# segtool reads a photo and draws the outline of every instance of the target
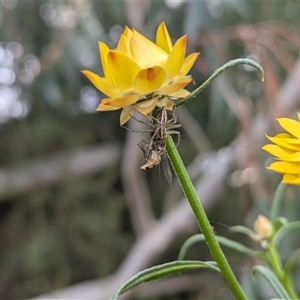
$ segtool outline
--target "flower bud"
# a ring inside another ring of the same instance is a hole
[[[259,240],[263,240],[268,238],[271,237],[273,230],[273,226],[269,219],[262,215],[259,215],[254,223],[254,230],[257,235],[257,237]]]

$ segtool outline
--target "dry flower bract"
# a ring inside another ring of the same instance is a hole
[[[146,116],[151,116],[155,107],[165,107],[172,111],[174,104],[170,98],[183,98],[189,95],[189,92],[183,88],[192,81],[191,77],[187,75],[200,53],[192,53],[186,57],[186,49],[187,37],[186,35],[178,39],[173,46],[166,27],[163,21],[159,26],[157,30],[155,43],[151,41],[135,30],[132,30],[126,27],[121,35],[116,49],[110,50],[106,44],[99,42],[99,47],[100,55],[104,77],[99,76],[91,71],[87,70],[81,72],[91,81],[94,86],[108,97],[103,100],[96,110],[103,111],[107,111],[123,109],[120,118],[120,124],[122,125],[127,122],[136,111]]]
[[[300,113],[298,113],[298,120],[295,120],[287,118],[279,118],[277,119],[281,127],[287,131],[287,133],[280,133],[273,137],[266,136],[273,144],[268,144],[261,148],[276,157],[276,161],[270,164],[269,169],[279,173],[283,175],[282,182],[288,184],[300,185]]]

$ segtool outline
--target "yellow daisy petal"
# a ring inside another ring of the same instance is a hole
[[[270,137],[266,135],[266,136],[269,140],[275,144],[276,144],[285,148],[293,150],[300,151],[300,145],[290,144],[286,142],[284,138],[272,137]]]
[[[176,41],[176,42],[166,62],[165,69],[167,75],[167,79],[172,79],[180,73],[183,63],[185,56],[187,39],[186,35]]]
[[[168,57],[167,53],[154,43],[136,31],[134,31],[132,36],[130,40],[130,49],[133,60],[139,65],[141,69],[146,69],[154,66],[159,65],[163,67]]]
[[[139,112],[144,115],[147,115],[151,113],[155,107],[158,101],[158,97],[154,97],[154,98],[142,101],[139,102],[134,105],[135,109]]]
[[[269,167],[266,168],[275,171],[279,173],[286,174],[284,173],[291,174],[300,174],[300,164],[296,163],[281,161],[278,161],[271,163]]]
[[[137,75],[133,84],[134,91],[140,94],[148,94],[153,92],[157,90],[165,83],[166,77],[165,71],[159,66],[155,66],[150,68],[141,70],[140,71]]]
[[[281,147],[277,145],[269,144],[268,144],[264,146],[263,145],[262,149],[268,152],[272,155],[276,157],[277,157],[281,158],[282,156],[286,156],[291,154],[295,152],[294,151],[286,149],[286,148]]]
[[[110,69],[110,73],[113,81],[115,85],[123,94],[132,90],[133,83],[136,76],[140,70],[139,66],[129,57],[123,53],[119,51],[115,50],[111,50],[108,54],[108,65]]]
[[[284,174],[283,176],[282,183],[287,184],[293,184],[300,185],[300,179],[299,175]]]
[[[96,74],[88,70],[85,70],[81,71],[92,83],[96,88],[106,95],[112,98],[121,96],[123,94],[122,93],[107,81],[106,78],[103,78]]]
[[[276,135],[275,134],[274,138],[278,138],[285,139],[290,138],[291,139],[296,138],[294,136],[288,133],[280,133]]]
[[[297,144],[295,145],[300,144],[300,139],[292,138],[284,138],[284,141],[290,144]]]
[[[162,22],[159,26],[157,30],[156,37],[156,44],[166,52],[169,54],[172,50],[172,43],[167,29],[164,22]]]
[[[280,160],[284,161],[295,162],[300,162],[300,152],[298,152],[284,156],[282,156],[281,155]]]
[[[172,94],[182,89],[192,81],[192,78],[190,77],[185,77],[187,78],[182,78],[182,79],[176,82],[171,83],[171,84],[166,86],[162,88],[158,91],[157,90],[157,94],[166,95]]]
[[[297,138],[300,139],[300,122],[297,121],[292,119],[286,118],[278,118],[277,120],[281,126],[283,128],[288,132]]]
[[[121,126],[127,122],[134,114],[135,113],[135,109],[133,105],[128,106],[124,107],[120,116],[120,124]]]
[[[140,96],[136,94],[131,94],[133,95],[127,95],[122,97],[111,99],[107,99],[109,100],[105,101],[105,105],[108,105],[118,107],[123,107],[131,105],[135,103],[139,100]]]

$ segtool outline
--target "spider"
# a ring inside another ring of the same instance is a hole
[[[166,148],[166,139],[168,134],[172,135],[177,134],[177,142],[176,146],[178,146],[180,139],[180,132],[174,129],[181,127],[181,124],[176,124],[177,120],[177,116],[175,115],[174,110],[171,119],[168,119],[167,109],[164,106],[156,118],[152,117],[154,121],[150,126],[153,128],[150,131],[150,139],[149,144],[143,141],[137,145],[141,148],[141,149],[147,162],[140,169],[144,170],[152,168],[162,162],[165,177],[171,186],[172,180],[172,175],[168,161],[165,146]],[[135,119],[138,121],[143,123],[142,121]]]

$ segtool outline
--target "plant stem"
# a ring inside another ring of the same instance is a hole
[[[270,267],[276,275],[279,280],[285,288],[292,300],[293,299],[298,299],[298,296],[292,284],[289,276],[284,270],[278,253],[272,241],[270,241],[268,245],[268,252],[267,250],[268,258],[268,262],[270,266]]]
[[[287,290],[291,297],[291,299],[299,299],[299,296],[298,296],[296,291],[291,281],[291,278],[289,276],[285,276],[285,278],[283,280],[283,284],[286,289]]]
[[[199,226],[202,232],[205,237],[207,244],[213,257],[217,263],[220,270],[228,287],[235,298],[239,300],[247,299],[245,295],[227,261],[215,237],[215,235],[205,213],[205,212],[192,183],[175,145],[171,137],[168,135],[166,148],[169,158],[182,189],[188,200],[196,218]]]
[[[264,73],[263,69],[259,64],[254,61],[250,59],[244,59],[240,58],[240,59],[231,60],[216,70],[204,83],[192,92],[185,98],[180,99],[176,100],[176,106],[179,106],[186,102],[195,97],[201,92],[217,77],[223,72],[228,69],[240,64],[244,64],[249,65],[255,68],[259,71],[261,78],[262,81],[264,81]]]
[[[282,281],[284,274],[281,262],[278,254],[271,240],[268,245],[268,249],[267,254],[269,264],[273,271],[276,275],[280,281]]]

